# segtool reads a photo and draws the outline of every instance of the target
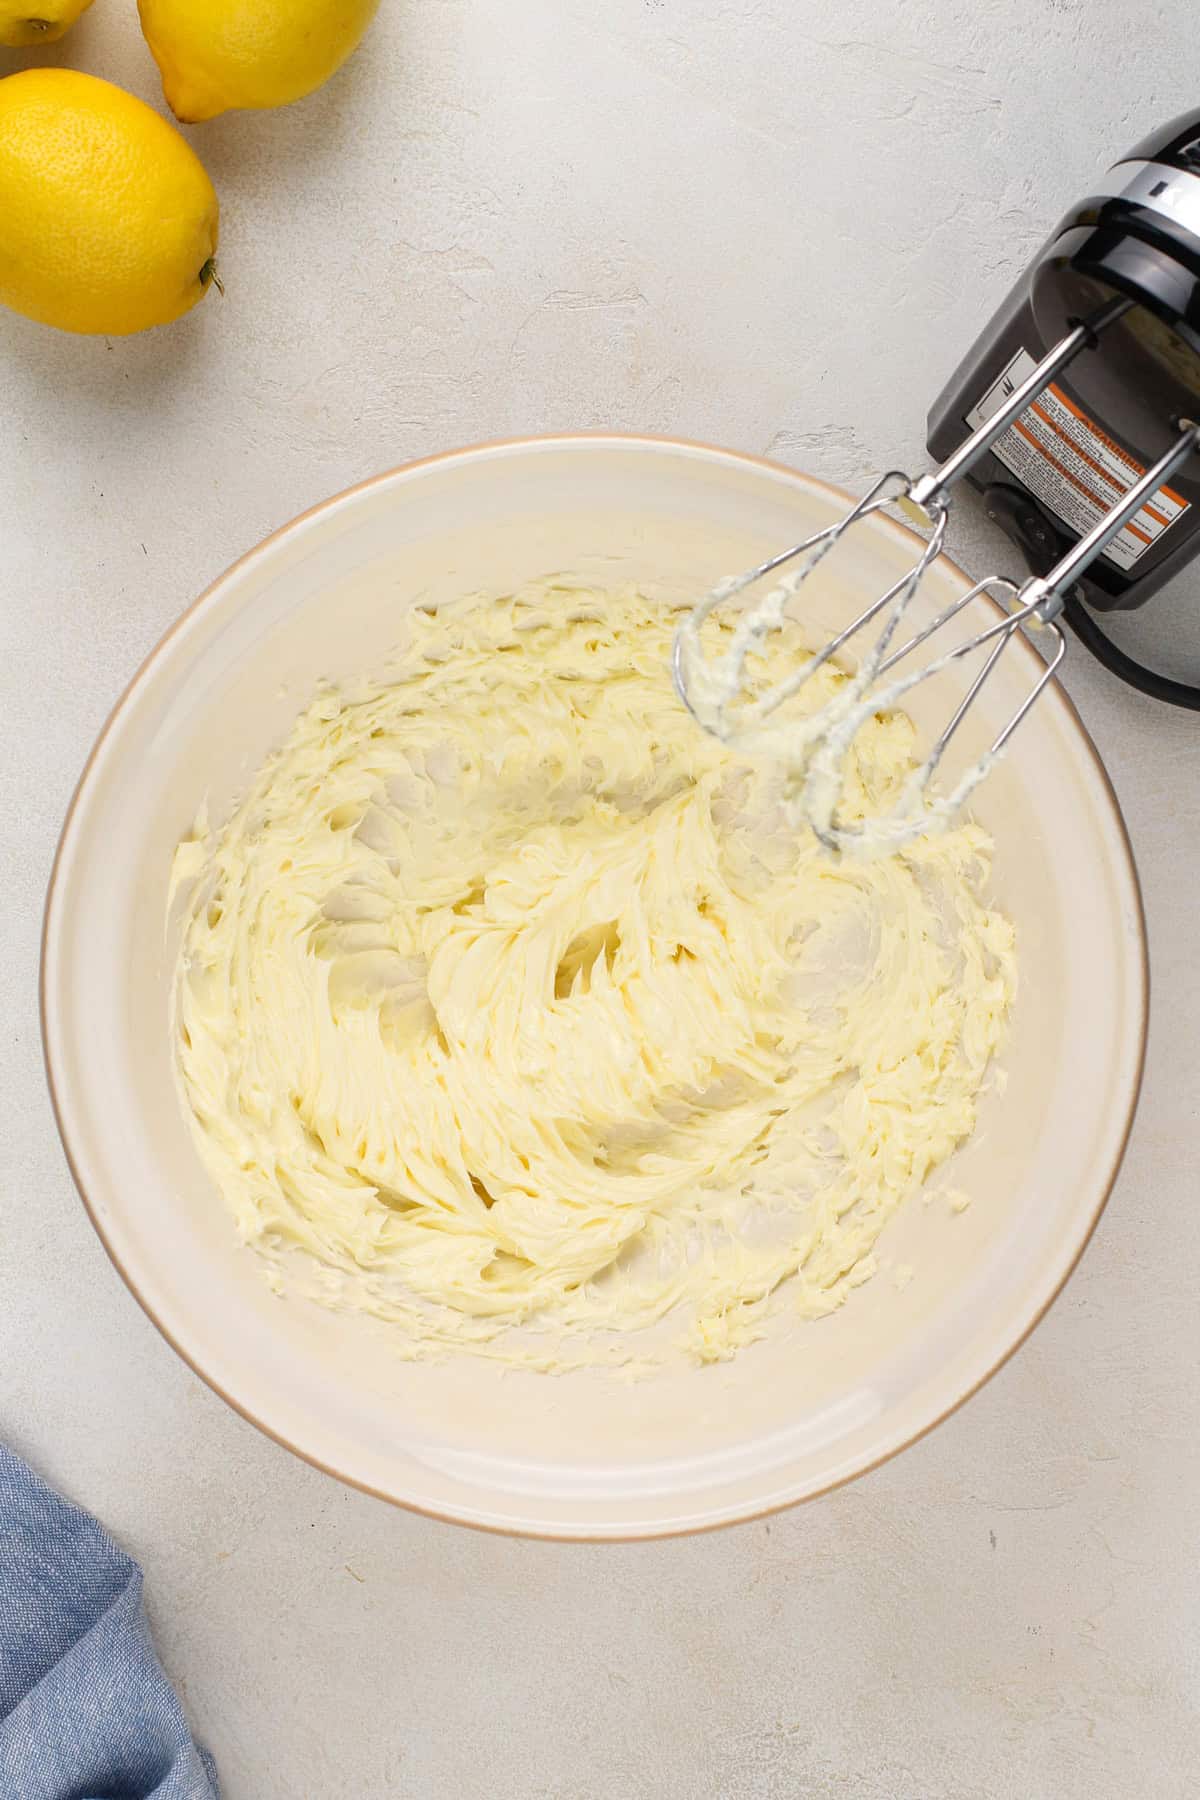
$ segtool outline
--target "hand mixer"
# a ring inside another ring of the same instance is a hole
[[[1200,549],[1200,482],[1184,471],[1200,440],[1200,111],[1175,121],[1136,147],[1059,223],[930,414],[930,444],[941,464],[919,478],[888,470],[853,508],[832,524],[713,589],[685,616],[674,637],[673,676],[682,699],[706,730],[748,749],[785,750],[800,779],[799,810],[828,849],[864,853],[895,849],[951,819],[989,770],[1058,667],[1067,647],[1057,620],[1063,613],[1089,648],[1133,685],[1179,704],[1200,707],[1197,691],[1143,669],[1111,645],[1084,607],[1136,607]],[[891,507],[922,531],[910,568],[846,627],[766,692],[749,694],[747,662],[783,624],[806,579],[850,529]],[[853,825],[840,818],[848,751],[866,719],[897,704],[915,685],[979,652],[984,658],[945,727],[905,783],[891,812]],[[951,492],[964,477],[984,489],[989,514],[1017,540],[1035,572],[1019,584],[999,574],[986,577],[896,648],[900,626],[927,571],[944,549]],[[987,749],[946,793],[929,790],[947,747],[1007,646],[1019,632],[1042,652],[1042,671]],[[772,716],[875,620],[879,632],[826,705],[784,728]],[[720,653],[706,656],[700,630],[716,610],[781,570],[775,585],[731,616]],[[982,595],[999,603],[1000,617],[959,642],[937,635]],[[901,671],[899,664],[936,636],[932,661]]]

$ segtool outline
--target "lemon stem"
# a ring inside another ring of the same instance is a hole
[[[216,261],[215,257],[211,257],[203,264],[199,274],[200,285],[205,288],[211,283],[224,298],[226,288],[217,271]]]

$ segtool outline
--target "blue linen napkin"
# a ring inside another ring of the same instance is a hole
[[[142,1571],[91,1517],[53,1492],[16,1456],[0,1444],[0,1793],[4,1800],[220,1800],[213,1759],[193,1743],[176,1696],[155,1655],[142,1605]]]

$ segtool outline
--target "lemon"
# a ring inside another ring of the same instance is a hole
[[[0,46],[21,48],[54,42],[60,39],[90,4],[92,0],[0,0]]]
[[[138,0],[142,28],[161,73],[165,98],[178,118],[189,123],[204,120],[232,108],[270,108],[290,103],[322,85],[353,52],[378,8],[379,0]]]
[[[171,124],[135,97],[98,78],[64,69],[29,69],[0,80],[0,302],[23,314],[68,331],[122,335],[172,320],[193,307],[214,280],[219,211],[216,194],[200,161]]]

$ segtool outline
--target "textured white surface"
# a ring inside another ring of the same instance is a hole
[[[180,608],[237,553],[316,498],[403,458],[491,435],[590,424],[691,434],[773,454],[845,483],[919,450],[926,405],[1045,228],[1106,157],[1197,98],[1181,46],[1195,44],[1193,10],[1167,0],[1131,55],[1131,16],[1116,0],[1046,0],[1022,10],[969,0],[908,8],[750,0],[390,0],[361,53],[330,89],[282,115],[223,119],[192,133],[224,200],[223,267],[229,291],[179,327],[124,343],[67,339],[0,314],[0,526],[5,1007],[0,1046],[0,1431],[142,1558],[157,1639],[200,1733],[219,1755],[228,1800],[652,1800],[1043,1800],[1194,1793],[1200,1717],[1196,1333],[1199,966],[1193,953],[1200,817],[1197,724],[1119,688],[1074,652],[1067,682],[1106,757],[1129,819],[1145,885],[1157,996],[1144,1101],[1122,1178],[1083,1266],[1030,1344],[979,1397],[925,1442],[851,1488],[779,1519],[688,1542],[596,1549],[488,1539],[391,1511],[303,1467],[235,1417],[174,1358],[111,1271],[69,1184],[43,1091],[35,1013],[39,907],[59,822],[87,746],[127,677]],[[153,71],[125,0],[100,0],[57,55],[155,97]],[[1126,635],[1187,629],[1200,576],[1192,575]],[[968,568],[1012,561],[981,525],[959,523],[956,545]],[[1173,666],[1200,669],[1200,620]]]

